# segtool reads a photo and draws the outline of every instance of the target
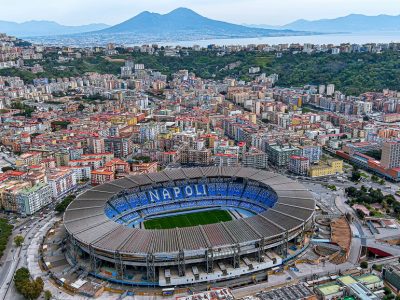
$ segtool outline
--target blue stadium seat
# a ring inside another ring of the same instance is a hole
[[[124,212],[130,209],[130,207],[126,201],[124,197],[119,197],[121,198],[117,198],[110,201],[111,205],[120,213]]]
[[[208,193],[209,196],[215,196],[217,195],[216,186],[214,183],[211,183],[207,185]]]
[[[113,218],[117,215],[118,215],[118,212],[116,211],[107,203],[105,206],[105,212],[106,216],[112,219]]]
[[[150,201],[147,196],[145,192],[139,192],[137,195],[141,205],[145,205],[150,204]]]
[[[137,195],[136,194],[132,194],[125,197],[127,197],[127,200],[129,204],[132,208],[135,208],[141,206],[140,200],[139,199]]]
[[[226,204],[226,200],[213,200],[213,204],[218,205],[225,206]]]
[[[217,195],[226,196],[227,194],[227,183],[217,183],[215,184],[216,188],[216,191]]]
[[[235,206],[237,207],[239,205],[239,201],[235,200],[227,200],[226,202],[228,206],[232,206],[236,207]]]
[[[244,185],[239,183],[230,183],[228,187],[228,193],[226,193],[230,196],[234,196],[239,197],[242,195],[243,191]]]
[[[248,185],[245,189],[243,193],[243,197],[248,199],[252,199],[252,200],[256,199],[257,196],[261,189],[259,187]]]
[[[136,219],[140,218],[140,216],[137,212],[133,212],[131,213],[130,213],[121,218],[125,223],[129,223]]]

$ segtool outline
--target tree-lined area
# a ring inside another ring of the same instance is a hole
[[[7,220],[5,219],[0,219],[0,259],[3,255],[4,251],[5,250],[10,236],[11,236],[13,228],[13,226],[9,224]]]
[[[29,300],[38,299],[43,291],[44,283],[41,277],[37,277],[36,279],[31,279],[30,271],[26,268],[21,268],[16,271],[14,277],[14,281],[16,289],[24,298]]]
[[[93,72],[119,74],[124,59],[131,59],[136,63],[142,63],[147,67],[169,75],[181,69],[187,69],[203,78],[223,79],[228,76],[240,79],[252,80],[248,72],[249,67],[258,66],[268,75],[274,73],[279,75],[278,85],[283,87],[298,86],[309,84],[321,84],[334,83],[337,89],[349,95],[356,95],[369,91],[381,91],[385,88],[400,90],[400,52],[387,50],[381,53],[343,53],[335,55],[328,53],[307,54],[303,53],[292,54],[288,53],[283,53],[282,57],[277,57],[275,53],[268,53],[253,51],[245,51],[222,54],[216,51],[202,51],[182,50],[179,57],[164,56],[161,50],[158,55],[137,52],[129,53],[126,49],[118,48],[120,54],[109,58],[98,54],[94,56],[69,61],[68,64],[58,62],[52,54],[45,55],[45,59],[40,61],[31,61],[30,64],[38,63],[43,65],[45,72],[36,74],[20,69],[6,69],[0,70],[0,75],[7,76],[18,76],[30,83],[36,77],[46,77],[50,78],[61,77],[81,76],[86,72]],[[234,68],[227,68],[231,64],[235,64]],[[65,67],[60,71],[59,66]]]
[[[370,212],[371,216],[382,217],[380,216],[389,215],[400,219],[400,203],[396,200],[394,196],[389,194],[385,196],[380,189],[375,189],[367,187],[363,185],[358,189],[352,186],[345,189],[346,194],[349,198],[349,203],[352,207],[355,204],[361,204],[365,206]],[[374,204],[378,204],[382,208],[379,210],[371,206]]]

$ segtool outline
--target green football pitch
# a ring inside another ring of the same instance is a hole
[[[232,218],[228,211],[222,210],[211,210],[209,211],[190,213],[172,216],[164,217],[148,220],[144,222],[144,227],[147,229],[162,229],[177,228],[209,224],[228,221],[232,220]]]

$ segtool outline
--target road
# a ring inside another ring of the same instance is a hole
[[[31,224],[28,224],[26,229],[16,228],[13,232],[11,239],[12,241],[16,235],[22,235],[24,238],[24,246],[17,248],[11,244],[8,248],[6,252],[4,261],[3,265],[0,270],[0,300],[10,299],[14,300],[23,299],[15,290],[13,282],[13,278],[15,271],[19,268],[23,267],[27,267],[27,250],[32,238],[41,227],[54,216],[51,214],[46,217],[40,220],[38,219],[32,220]]]

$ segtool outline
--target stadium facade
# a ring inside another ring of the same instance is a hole
[[[307,246],[306,232],[311,230],[314,222],[315,204],[313,197],[304,186],[279,174],[249,168],[231,167],[210,167],[204,168],[177,169],[128,177],[98,186],[80,195],[68,207],[64,216],[64,224],[68,235],[66,256],[71,263],[95,276],[115,282],[136,285],[157,285],[164,287],[227,280],[257,273],[280,265],[292,255],[290,248],[302,249]],[[222,209],[232,211],[237,218],[231,221],[182,228],[145,230],[142,223],[148,219],[177,214],[194,210],[199,211],[209,209]]]

